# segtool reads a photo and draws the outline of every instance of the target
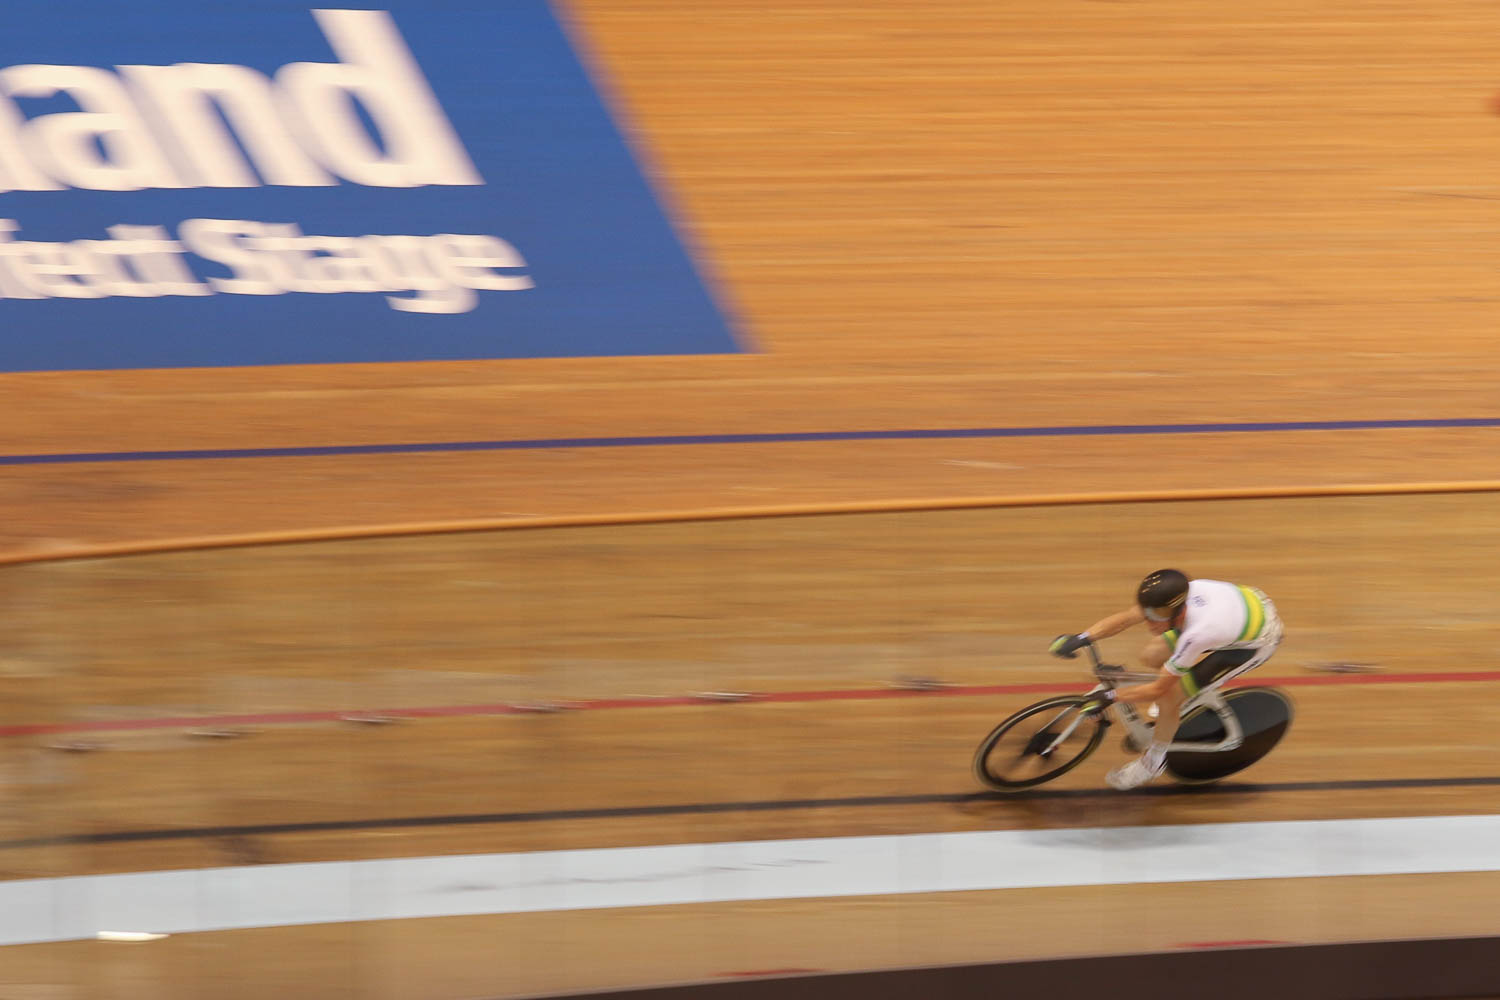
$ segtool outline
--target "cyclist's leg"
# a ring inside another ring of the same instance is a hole
[[[1150,781],[1164,770],[1167,750],[1179,724],[1181,709],[1185,699],[1185,693],[1181,684],[1173,684],[1155,702],[1158,712],[1150,744],[1139,758],[1109,772],[1106,779],[1112,787],[1122,790],[1137,787]],[[1144,666],[1161,671],[1171,652],[1171,647],[1165,638],[1159,636],[1152,639],[1142,651],[1140,659]]]
[[[1180,678],[1180,683],[1172,684],[1157,702],[1159,713],[1149,746],[1141,757],[1109,772],[1106,779],[1111,786],[1120,790],[1131,789],[1147,783],[1165,770],[1167,754],[1180,726],[1184,706],[1201,692],[1201,686],[1215,687],[1224,680],[1229,672],[1243,666],[1253,652],[1248,650],[1219,650],[1211,653]]]
[[[1267,662],[1278,648],[1282,638],[1282,631],[1279,621],[1272,621],[1267,640],[1258,646],[1244,649],[1225,649],[1212,652],[1196,665],[1183,679],[1187,701],[1193,701],[1208,692],[1222,687],[1230,681],[1243,675]]]
[[[1174,684],[1168,689],[1166,694],[1157,700],[1158,714],[1153,731],[1152,745],[1147,752],[1148,757],[1147,762],[1159,771],[1164,764],[1166,752],[1179,727],[1183,707],[1187,700],[1185,689],[1182,684]]]
[[[1261,650],[1251,649],[1222,649],[1211,652],[1183,675],[1181,687],[1185,702],[1200,699],[1206,693],[1221,687],[1231,679],[1244,674],[1269,658],[1269,651],[1263,656],[1256,656]]]
[[[1274,630],[1263,645],[1247,649],[1224,649],[1211,652],[1182,677],[1182,683],[1172,686],[1168,695],[1158,700],[1159,713],[1153,733],[1152,742],[1141,758],[1112,771],[1106,776],[1109,785],[1121,790],[1136,787],[1149,781],[1164,769],[1167,749],[1176,735],[1185,706],[1268,660],[1281,641],[1281,626],[1272,615]],[[1168,642],[1158,637],[1142,651],[1142,661],[1149,666],[1157,654],[1164,665],[1170,650]]]
[[[1164,665],[1172,650],[1164,636],[1153,636],[1142,649],[1139,655],[1140,662],[1150,671],[1159,671]]]
[[[1172,645],[1168,640],[1168,636],[1154,636],[1143,648],[1140,654],[1140,663],[1153,672],[1161,672],[1172,651]],[[1171,733],[1177,726],[1176,710],[1180,709],[1183,699],[1179,698],[1159,699],[1154,703],[1156,711],[1156,731],[1163,733]],[[1168,634],[1175,640],[1175,633]]]
[[[1168,748],[1179,725],[1184,698],[1181,684],[1173,684],[1157,699],[1158,715],[1153,729],[1150,743],[1141,756],[1109,772],[1106,777],[1107,783],[1118,790],[1126,790],[1145,784],[1163,772],[1165,768]]]

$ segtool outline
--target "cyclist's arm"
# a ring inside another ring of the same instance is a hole
[[[1183,675],[1212,651],[1212,645],[1200,634],[1190,634],[1180,637],[1174,649],[1161,648],[1165,660],[1156,678],[1151,682],[1116,689],[1116,700],[1131,703],[1148,703],[1160,701],[1179,690]]]
[[[1086,633],[1090,639],[1097,640],[1110,637],[1145,621],[1144,615],[1139,607],[1133,607],[1127,610],[1106,617],[1088,628]]]
[[[1135,703],[1150,703],[1162,700],[1180,683],[1182,677],[1163,669],[1153,681],[1147,683],[1117,688],[1115,692],[1115,700],[1120,702]]]

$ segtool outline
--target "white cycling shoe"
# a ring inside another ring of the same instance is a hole
[[[1162,773],[1165,768],[1165,761],[1153,768],[1141,757],[1108,772],[1105,779],[1111,787],[1120,790],[1127,790],[1143,786]]]

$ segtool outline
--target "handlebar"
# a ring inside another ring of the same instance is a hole
[[[1098,680],[1107,687],[1114,687],[1121,683],[1134,680],[1147,681],[1155,679],[1155,675],[1149,674],[1133,675],[1122,665],[1108,664],[1101,660],[1095,643],[1090,638],[1081,648],[1088,652],[1093,673]],[[1076,659],[1079,654],[1075,651],[1061,656],[1067,659]]]
[[[1081,648],[1087,650],[1095,670],[1104,665],[1099,657],[1096,646],[1092,638],[1084,639],[1084,644]],[[1054,653],[1053,655],[1070,660],[1078,658],[1078,650],[1062,653]]]

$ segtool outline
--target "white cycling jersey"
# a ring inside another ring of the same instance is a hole
[[[1245,668],[1263,662],[1282,638],[1282,626],[1274,605],[1259,589],[1216,580],[1196,579],[1189,582],[1183,626],[1165,633],[1164,637],[1173,651],[1164,666],[1174,674],[1184,675],[1207,654],[1220,649],[1253,649],[1262,651]]]

